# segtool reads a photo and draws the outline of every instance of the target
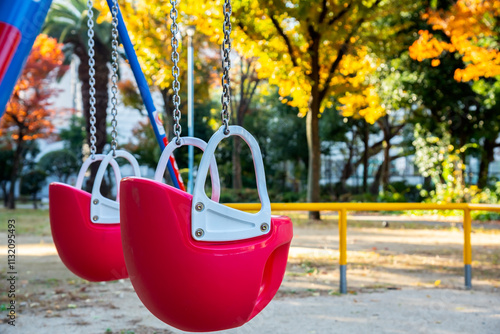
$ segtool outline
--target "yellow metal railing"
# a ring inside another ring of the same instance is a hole
[[[500,212],[500,205],[479,204],[457,203],[448,203],[444,204],[430,203],[272,203],[270,208],[274,211],[337,211],[339,222],[338,226],[339,232],[339,245],[340,285],[340,293],[347,293],[347,279],[346,275],[347,253],[347,211],[393,211],[416,210],[458,210],[463,211],[463,227],[464,237],[463,252],[465,287],[469,289],[472,287],[471,281],[472,273],[471,266],[472,258],[471,235],[471,211],[479,211]],[[258,211],[260,208],[260,204],[236,204],[232,203],[227,205],[238,210],[247,211]]]

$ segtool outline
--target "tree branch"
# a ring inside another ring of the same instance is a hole
[[[284,40],[288,50],[288,52],[291,58],[291,60],[294,66],[298,66],[298,64],[296,58],[294,54],[293,49],[291,42],[289,38],[284,32],[279,23],[274,17],[271,13],[270,18],[278,33]]]
[[[341,61],[344,55],[347,53],[351,38],[357,30],[363,23],[365,19],[361,18],[355,25],[352,31],[347,35],[339,49],[337,56],[330,67],[328,76],[324,84],[324,86],[320,93],[320,101],[325,97],[327,93],[335,72]]]
[[[403,123],[396,126],[390,126],[391,135],[391,139],[399,133],[402,128],[407,124]]]
[[[351,35],[348,35],[342,44],[338,51],[336,59],[335,59],[330,67],[328,76],[326,80],[323,88],[320,93],[320,101],[322,101],[326,95],[328,91],[331,82],[333,78],[335,72],[341,61],[343,57],[347,52],[348,46],[350,42]]]
[[[320,24],[323,23],[324,19],[326,18],[327,10],[327,0],[323,0],[322,3],[322,9],[319,18],[319,22]]]
[[[259,79],[258,79],[254,81],[254,84],[250,91],[250,92],[248,96],[248,101],[250,102],[252,99],[255,93],[257,87],[260,81]]]
[[[343,17],[350,9],[352,5],[352,2],[350,2],[347,6],[336,15],[329,20],[328,25],[330,25],[330,26],[337,21]]]

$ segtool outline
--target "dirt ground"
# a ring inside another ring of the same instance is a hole
[[[464,289],[462,253],[463,233],[459,228],[432,229],[426,228],[382,228],[377,225],[366,227],[349,227],[348,232],[348,295],[339,295],[338,244],[338,230],[335,224],[306,224],[294,229],[294,236],[286,275],[280,291],[269,307],[245,326],[223,333],[476,333],[500,333],[500,231],[478,229],[472,234],[473,256],[473,288],[470,292]],[[128,280],[103,283],[91,283],[74,276],[60,261],[50,236],[37,236],[30,234],[20,234],[17,239],[18,263],[17,300],[18,310],[15,328],[6,323],[7,283],[7,258],[0,259],[0,311],[0,333],[111,333],[180,333],[157,319],[141,304]],[[0,232],[0,254],[7,254],[7,234]]]

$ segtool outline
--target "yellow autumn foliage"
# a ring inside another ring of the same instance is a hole
[[[360,35],[356,34],[349,35],[349,31],[357,31],[361,17],[367,20],[375,19],[375,14],[371,12],[369,2],[355,1],[351,4],[341,1],[334,1],[329,4],[327,17],[333,18],[347,8],[349,14],[334,24],[328,24],[328,20],[318,21],[318,14],[321,10],[321,2],[317,1],[303,2],[294,0],[287,3],[282,1],[269,1],[265,7],[262,1],[233,1],[233,48],[240,54],[258,59],[257,69],[259,77],[268,79],[271,85],[277,85],[284,102],[299,109],[299,115],[304,116],[310,111],[314,85],[318,84],[318,90],[328,92],[321,100],[320,111],[333,107],[332,97],[344,96],[348,91],[352,95],[370,93],[369,104],[373,105],[372,97],[375,91],[366,88],[367,79],[377,66],[368,54],[368,50],[360,40]],[[222,9],[223,1],[215,0],[200,2],[196,0],[185,0],[188,4],[185,13],[200,30],[207,34],[215,42],[222,43]],[[319,42],[317,60],[311,51],[312,44],[310,32],[314,28],[322,37]],[[372,107],[363,112],[372,123],[383,114],[382,108]],[[340,58],[340,62],[332,73],[331,67],[347,38],[349,49]],[[311,75],[318,70],[318,83]]]
[[[339,102],[343,105],[339,109],[344,117],[364,118],[368,123],[373,124],[381,117],[386,114],[386,110],[381,104],[380,98],[374,86],[369,86],[358,93],[353,93],[347,92],[344,97],[339,98]]]
[[[449,38],[449,42],[438,40],[433,34],[426,30],[419,31],[419,38],[410,48],[410,56],[419,61],[426,59],[436,59],[445,51],[459,53],[466,64],[465,69],[456,69],[454,76],[455,80],[465,82],[482,78],[500,76],[500,52],[497,45],[494,41],[500,38],[495,30],[498,24],[498,18],[500,14],[500,0],[459,0],[447,11],[430,11],[423,16],[435,31],[441,31]],[[438,62],[433,62],[432,66],[438,66]]]

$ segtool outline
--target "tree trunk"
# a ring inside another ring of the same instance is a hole
[[[240,67],[239,90],[239,99],[232,99],[231,109],[233,113],[232,117],[236,120],[236,125],[243,126],[244,118],[249,112],[250,105],[258,85],[260,81],[256,74],[254,65],[256,58],[252,58],[246,59],[242,56],[240,56]],[[232,168],[232,181],[233,189],[240,189],[243,187],[242,180],[241,155],[241,148],[242,142],[240,137],[234,135],[233,139]]]
[[[385,160],[379,167],[377,170],[375,177],[374,175],[374,180],[370,188],[370,192],[375,195],[377,195],[379,191],[380,185],[380,181],[382,173],[382,172],[385,167],[384,168]]]
[[[466,134],[465,131],[461,131],[460,140],[460,146],[458,147],[464,147],[467,143],[467,141],[468,139]],[[466,178],[461,167],[460,169],[456,168],[455,170],[460,170],[461,181],[462,187],[466,188]],[[464,165],[466,162],[466,150],[461,151],[459,154],[461,160]]]
[[[353,132],[353,136],[352,141],[350,145],[348,145],[349,153],[347,161],[344,166],[341,177],[340,181],[341,185],[341,193],[346,193],[347,191],[347,181],[353,173],[352,160],[354,156],[354,143],[356,139],[355,132]]]
[[[3,194],[3,198],[4,206],[6,209],[8,205],[8,196],[7,183],[8,182],[4,181],[2,183],[1,181],[1,186]]]
[[[233,189],[242,189],[243,186],[242,183],[241,153],[242,145],[241,138],[237,136],[233,136],[233,141],[232,164],[232,183]],[[236,125],[241,126],[243,125],[243,118],[248,108],[243,105],[244,103],[243,99],[244,91],[243,82],[244,78],[242,73],[241,77],[240,98],[238,108],[234,114],[235,118]]]
[[[37,192],[34,192],[32,195],[33,203],[33,207],[35,210],[38,209],[37,202]]]
[[[381,177],[381,181],[383,189],[386,190],[390,182],[390,168],[391,164],[390,149],[391,147],[390,140],[385,140],[384,143],[384,160],[382,173]]]
[[[485,138],[483,146],[483,149],[481,153],[479,171],[479,176],[477,186],[481,189],[487,186],[488,177],[489,171],[489,166],[492,161],[494,161],[494,151],[496,144],[494,139]]]
[[[16,209],[15,202],[15,190],[16,182],[18,178],[21,167],[21,162],[23,154],[24,147],[23,132],[21,127],[18,134],[18,138],[16,141],[16,149],[14,152],[12,164],[12,169],[10,179],[10,187],[8,195],[7,206],[8,209]]]
[[[232,166],[232,172],[233,176],[232,179],[232,183],[233,189],[242,189],[243,185],[242,184],[242,180],[241,157],[241,138],[237,136],[233,136],[233,143]]]
[[[308,176],[307,199],[308,202],[319,202],[320,198],[320,184],[321,158],[319,130],[319,122],[320,102],[318,97],[313,93],[313,96],[311,100],[309,110],[306,117],[306,129],[308,149],[309,153],[308,170]],[[320,213],[317,211],[311,211],[309,214],[309,218],[315,220],[320,220]]]
[[[369,130],[369,126],[367,122],[365,122],[364,125],[364,131],[363,142],[364,146],[363,159],[363,193],[367,193],[368,189],[368,172],[369,164],[368,166],[369,156],[368,158],[369,150],[369,138],[370,134]]]
[[[160,91],[162,96],[164,108],[164,112],[165,118],[164,120],[165,124],[164,124],[167,137],[167,139],[171,140],[174,136],[173,131],[173,116],[172,112],[173,112],[171,99],[172,101],[172,96],[169,92],[169,88],[165,88]]]
[[[321,39],[321,35],[316,32],[312,26],[309,26],[309,32],[311,39],[308,50],[311,57],[311,73],[309,77],[311,82],[311,96],[309,102],[309,108],[306,119],[306,132],[309,156],[308,169],[308,177],[307,202],[319,202],[320,198],[321,155],[319,128],[319,120],[322,95],[320,89],[320,69],[319,48]],[[320,220],[320,215],[319,211],[310,211],[309,218],[315,220]]]
[[[383,143],[384,157],[384,161],[381,167],[382,167],[380,178],[380,183],[381,181],[384,191],[389,184],[390,178],[390,169],[391,163],[390,150],[391,146],[390,141],[394,135],[393,135],[391,127],[388,116],[386,115],[378,120],[378,123],[383,133],[384,139]]]

